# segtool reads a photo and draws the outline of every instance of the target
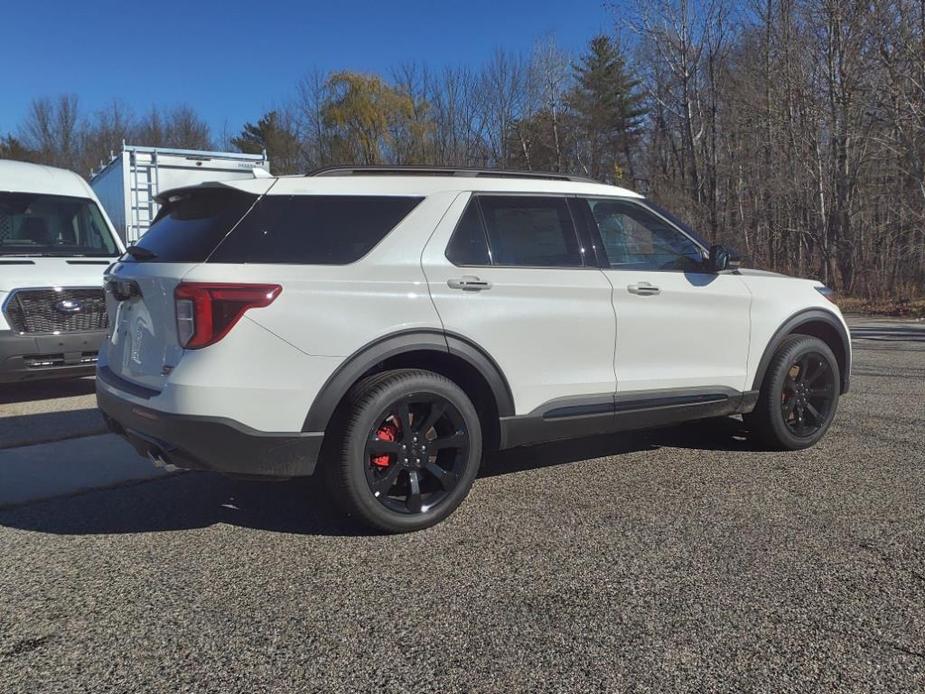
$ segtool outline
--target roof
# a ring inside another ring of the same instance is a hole
[[[328,174],[323,176],[305,176],[301,175],[220,181],[201,184],[193,187],[228,187],[253,194],[288,195],[415,195],[425,196],[443,192],[543,193],[547,194],[642,198],[639,194],[627,189],[596,182],[552,180],[541,178],[494,177],[487,175],[472,176],[452,175],[371,175],[365,176]],[[157,198],[162,200],[174,191],[163,191]]]
[[[0,192],[19,192],[49,194],[96,199],[87,182],[76,173],[65,169],[11,160],[0,160]]]

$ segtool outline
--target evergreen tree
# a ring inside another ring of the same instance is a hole
[[[640,82],[631,76],[620,48],[609,37],[601,35],[592,39],[588,51],[574,68],[575,84],[569,99],[580,145],[577,151],[580,166],[592,177],[615,180],[634,177],[632,147],[640,132],[642,119],[646,112],[642,104],[643,96],[638,90]]]
[[[298,133],[287,117],[277,111],[270,111],[260,118],[256,124],[246,122],[240,135],[231,139],[231,144],[242,152],[253,154],[267,153],[272,171],[277,174],[299,173],[301,168],[301,148]]]

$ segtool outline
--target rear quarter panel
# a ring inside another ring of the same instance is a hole
[[[424,245],[458,193],[436,193],[427,197],[389,234],[364,257],[349,265],[307,265],[261,264],[230,265],[207,263],[197,266],[184,279],[188,281],[225,281],[278,283],[284,288],[272,306],[247,312],[247,317],[307,355],[345,358],[367,344],[392,333],[419,328],[440,328],[441,324],[428,292],[420,258]]]

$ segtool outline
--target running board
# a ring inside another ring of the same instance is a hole
[[[741,392],[722,387],[707,389],[677,389],[581,398],[570,398],[545,404],[530,414],[500,418],[500,449],[625,431],[662,427],[695,420],[749,412],[755,408],[758,391]]]

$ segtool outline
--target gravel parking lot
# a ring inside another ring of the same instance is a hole
[[[814,450],[785,454],[752,450],[734,420],[512,451],[491,459],[467,501],[446,523],[424,532],[396,537],[370,536],[333,514],[323,495],[307,483],[247,483],[201,473],[189,473],[0,511],[0,692],[33,692],[558,691],[801,691],[814,690],[925,691],[925,322],[857,321],[852,388],[829,435]],[[71,417],[93,416],[31,411],[21,398],[6,431],[29,431],[31,416],[48,441],[73,435]]]

